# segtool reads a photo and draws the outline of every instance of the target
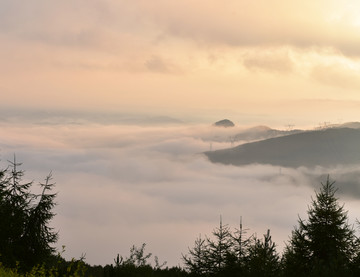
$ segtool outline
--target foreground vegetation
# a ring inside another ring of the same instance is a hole
[[[249,236],[240,221],[239,228],[232,229],[220,219],[219,226],[213,230],[211,236],[198,237],[193,245],[183,257],[184,268],[176,267],[169,268],[150,253],[146,253],[144,244],[139,247],[133,246],[128,257],[118,255],[110,265],[102,266],[89,266],[82,257],[77,260],[67,261],[63,259],[61,253],[55,253],[55,249],[52,245],[57,241],[58,235],[53,229],[49,227],[49,223],[54,216],[52,210],[55,204],[56,193],[53,193],[54,184],[51,179],[51,174],[47,176],[44,183],[40,183],[41,193],[36,195],[31,192],[33,182],[22,182],[24,172],[17,168],[21,165],[14,160],[6,169],[0,171],[0,276],[24,277],[41,276],[171,276],[312,276],[360,276],[360,240],[354,229],[348,222],[347,212],[339,205],[334,184],[329,178],[322,185],[308,209],[308,219],[298,219],[298,224],[293,231],[282,255],[277,252],[269,230],[260,238],[253,234]]]
[[[227,225],[223,225],[221,221],[219,227],[213,231],[213,239],[199,237],[195,242],[194,248],[189,249],[189,254],[184,256],[185,265],[188,271],[198,276],[360,276],[360,241],[354,230],[348,223],[347,212],[338,204],[338,200],[335,196],[336,190],[333,183],[328,178],[319,191],[308,210],[308,220],[298,219],[298,225],[292,233],[290,240],[281,256],[276,252],[275,245],[271,238],[270,230],[260,239],[253,235],[247,237],[240,223],[240,228],[232,232]]]

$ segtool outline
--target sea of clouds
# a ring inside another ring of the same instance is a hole
[[[199,235],[210,236],[213,229],[218,226],[221,214],[224,223],[236,229],[242,216],[243,227],[249,229],[248,234],[256,233],[260,238],[269,228],[280,253],[300,217],[306,218],[306,211],[320,183],[325,182],[328,173],[339,187],[340,204],[345,203],[345,209],[349,211],[350,224],[355,221],[360,205],[360,176],[357,166],[326,168],[319,167],[313,168],[302,167],[294,169],[268,165],[226,166],[209,162],[201,152],[230,147],[229,137],[241,129],[218,128],[208,125],[182,124],[161,126],[118,124],[103,124],[91,122],[44,124],[15,121],[3,121],[0,125],[2,135],[0,139],[0,153],[2,169],[8,165],[7,160],[13,160],[15,153],[17,162],[22,162],[26,180],[42,181],[51,170],[58,194],[57,198],[56,215],[51,224],[59,233],[58,250],[65,244],[66,250],[63,255],[67,258],[79,258],[82,254],[86,254],[86,261],[91,264],[111,264],[118,253],[126,257],[132,245],[147,244],[146,250],[159,257],[160,261],[167,261],[169,266],[182,264],[181,253],[185,254]]]

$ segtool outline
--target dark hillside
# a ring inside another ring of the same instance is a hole
[[[330,129],[311,131],[254,142],[241,145],[228,149],[213,151],[209,151],[204,153],[212,162],[225,164],[242,165],[255,163],[276,165],[292,167],[305,166],[314,166],[319,165],[326,166],[340,164],[353,164],[360,163],[360,130],[348,128],[335,128]]]

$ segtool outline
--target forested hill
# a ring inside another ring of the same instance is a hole
[[[233,148],[204,152],[211,162],[218,163],[240,165],[251,164],[255,163],[262,164],[268,164],[291,167],[306,166],[317,166],[315,165],[325,166],[341,164],[353,164],[360,163],[360,129],[346,128],[331,128],[328,129],[304,132],[291,135],[268,139],[251,143],[243,144]]]

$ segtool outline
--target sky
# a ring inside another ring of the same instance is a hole
[[[225,3],[213,0],[205,1],[124,0],[56,1],[12,1],[0,0],[0,86],[3,106],[17,109],[21,108],[119,112],[165,115],[199,121],[209,118],[230,117],[241,123],[256,122],[266,119],[271,124],[313,125],[322,122],[354,121],[357,117],[360,104],[359,87],[360,23],[359,16],[360,4],[356,1],[319,0],[291,1],[287,0],[259,1],[230,0]]]
[[[228,117],[239,127],[259,125],[282,128],[289,124],[299,127],[313,127],[322,122],[339,123],[358,120],[360,113],[360,5],[358,1],[320,0],[316,1],[272,0],[238,0],[216,1],[114,0],[34,1],[0,0],[0,123],[2,134],[0,141],[0,157],[4,167],[14,153],[23,164],[28,178],[40,181],[52,170],[59,191],[57,213],[53,223],[60,236],[58,246],[66,245],[66,257],[79,257],[85,252],[89,264],[110,264],[118,253],[126,255],[132,244],[148,243],[149,250],[172,265],[180,263],[181,257],[199,234],[208,234],[216,227],[221,213],[224,221],[236,228],[240,215],[250,230],[262,235],[269,227],[279,247],[287,240],[299,214],[304,215],[314,189],[329,171],[339,183],[356,183],[359,179],[355,169],[347,167],[282,169],[266,165],[253,165],[238,167],[213,165],[198,153],[209,150],[209,139],[215,135],[227,137],[229,133],[208,127],[215,121]],[[358,194],[344,193],[347,208],[358,209]],[[229,147],[229,142],[213,143],[213,148]]]

